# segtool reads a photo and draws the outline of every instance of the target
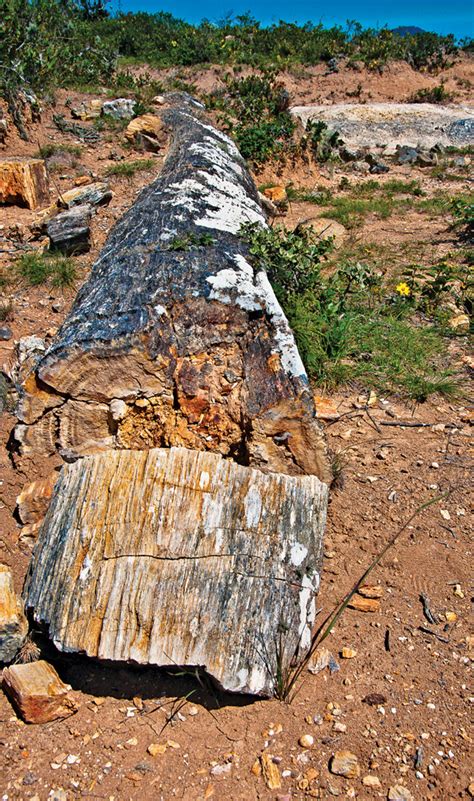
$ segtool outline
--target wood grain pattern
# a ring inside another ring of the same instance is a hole
[[[24,592],[26,606],[32,610],[36,621],[46,623],[56,647],[106,659],[133,661],[142,664],[202,666],[227,690],[269,695],[273,691],[278,659],[288,663],[296,652],[308,646],[314,620],[328,488],[314,476],[295,477],[261,472],[208,452],[175,448],[144,451],[108,451],[63,467],[35,549]],[[277,653],[278,633],[282,631],[283,653]]]

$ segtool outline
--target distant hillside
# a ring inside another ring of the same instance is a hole
[[[424,29],[416,26],[399,26],[393,29],[392,28],[392,33],[396,35],[403,36],[413,35],[423,33],[425,33]]]

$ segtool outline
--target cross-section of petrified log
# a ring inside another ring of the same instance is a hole
[[[21,206],[33,209],[48,202],[49,198],[49,190],[45,162],[40,159],[5,158],[0,160],[0,204],[9,204]]]
[[[58,648],[113,660],[131,660],[143,664],[203,666],[227,690],[267,694],[272,692],[279,660],[283,666],[308,646],[314,622],[328,487],[314,476],[292,476],[261,472],[208,452],[175,448],[144,451],[114,451],[87,457],[63,467],[37,543],[24,591],[26,606],[32,610],[35,619],[48,625],[50,636]]]
[[[171,98],[160,112],[159,127],[171,136],[171,145],[160,177],[148,187],[113,229],[102,252],[57,337],[25,383],[18,416],[22,422],[16,433],[24,452],[59,452],[69,458],[111,448],[134,449],[177,446],[217,452],[263,470],[295,474],[315,474],[328,483],[331,477],[325,448],[303,366],[291,331],[268,280],[263,264],[252,264],[238,231],[245,222],[265,223],[257,193],[244,163],[231,139],[210,125],[199,104],[184,96]]]
[[[43,660],[26,664],[15,665],[3,671],[3,689],[26,722],[33,723],[44,723],[57,719],[67,717],[76,712],[78,707],[71,694],[71,687],[63,683],[54,668]]]

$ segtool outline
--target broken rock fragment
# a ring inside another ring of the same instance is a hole
[[[53,251],[58,251],[67,255],[75,255],[87,252],[90,248],[90,223],[92,212],[91,206],[87,204],[80,204],[68,210],[58,214],[49,221],[46,227],[50,242],[50,249]]]
[[[7,158],[0,160],[0,204],[14,205],[34,209],[48,202],[49,198],[49,190],[46,169],[44,160],[38,159],[27,159],[19,158]]]
[[[71,687],[63,683],[54,668],[45,661],[41,660],[32,663],[14,665],[3,670],[3,688],[13,705],[25,721],[31,723],[44,723],[57,719],[67,717],[76,712],[78,707],[71,694]]]
[[[24,614],[22,601],[14,591],[13,580],[10,570],[6,565],[0,564],[0,662],[8,663],[12,661],[21,647],[28,632],[28,624]]]
[[[272,695],[278,661],[291,660],[296,651],[308,648],[315,615],[328,487],[314,476],[268,475],[208,452],[175,448],[144,451],[113,451],[87,457],[63,468],[40,534],[25,588],[26,604],[38,622],[45,623],[57,648],[67,651],[78,651],[99,658],[158,665],[183,665],[203,667],[227,690]],[[282,654],[275,651],[276,632],[284,631]]]
[[[342,750],[340,751],[336,751],[331,760],[330,765],[330,771],[335,774],[343,776],[347,778],[358,778],[360,775],[360,768],[357,756],[348,750]]]

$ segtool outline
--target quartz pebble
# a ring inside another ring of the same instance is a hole
[[[299,741],[300,747],[301,746],[305,748],[310,748],[313,746],[314,742],[314,737],[309,734],[305,734],[300,737],[298,743]]]

